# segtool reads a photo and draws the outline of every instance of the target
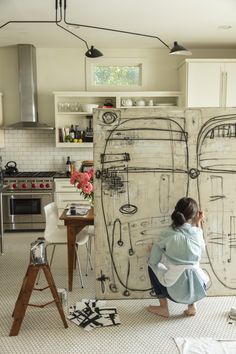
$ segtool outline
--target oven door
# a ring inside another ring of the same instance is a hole
[[[53,201],[53,193],[19,193],[15,193],[7,193],[3,194],[3,218],[4,230],[13,230],[32,229],[32,230],[45,228],[45,221],[44,206]]]

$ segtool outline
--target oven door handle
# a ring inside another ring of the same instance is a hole
[[[15,196],[32,196],[37,195],[35,196],[46,195],[50,196],[54,193],[41,193],[43,192],[36,193],[38,192],[30,193],[31,192],[27,193],[19,193],[15,192],[17,193],[4,193],[1,195],[6,196],[7,196],[11,198]]]

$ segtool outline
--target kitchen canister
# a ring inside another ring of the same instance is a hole
[[[236,307],[232,307],[229,313],[229,317],[234,320],[236,320]]]
[[[68,305],[68,294],[66,289],[62,288],[58,288],[57,290],[62,306],[64,309],[65,310],[67,309]]]
[[[35,264],[36,265],[41,264],[45,264],[47,263],[47,259],[45,243],[45,239],[41,237],[40,236],[37,240],[31,243],[30,252],[30,260],[31,264]]]

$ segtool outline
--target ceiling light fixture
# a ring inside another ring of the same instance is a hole
[[[139,36],[157,39],[165,46],[170,50],[169,54],[174,55],[192,55],[192,53],[188,50],[182,46],[177,43],[177,41],[174,42],[174,46],[172,48],[160,38],[156,36],[145,34],[134,32],[121,30],[108,28],[107,27],[103,27],[88,25],[79,24],[75,23],[68,22],[66,16],[67,4],[67,0],[64,0],[64,23],[70,26],[77,27],[75,26],[88,28],[101,30],[115,32],[131,35]],[[86,56],[88,56],[87,53],[88,53],[87,51]]]
[[[169,54],[174,55],[191,55],[192,53],[182,46],[175,41],[172,48],[160,38],[157,36],[140,33],[103,27],[88,25],[73,23],[68,22],[66,16],[67,4],[67,0],[55,0],[55,7],[56,17],[54,21],[39,20],[31,21],[9,21],[4,24],[0,26],[0,29],[12,23],[54,23],[60,28],[82,41],[83,41],[87,48],[85,55],[90,58],[96,58],[104,55],[100,51],[93,46],[89,47],[87,41],[68,29],[72,27],[81,27],[114,32],[121,33],[131,35],[157,39],[166,47],[170,50]],[[67,29],[62,25],[63,23],[69,27]],[[60,15],[58,16],[58,10]],[[63,16],[62,14],[63,11]]]

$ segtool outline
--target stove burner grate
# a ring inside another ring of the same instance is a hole
[[[25,172],[21,172],[10,174],[9,173],[4,175],[4,177],[24,178],[28,178],[37,177],[41,178],[48,177],[52,177],[56,175],[56,172],[54,171],[49,171],[35,172],[31,172],[27,171]]]

